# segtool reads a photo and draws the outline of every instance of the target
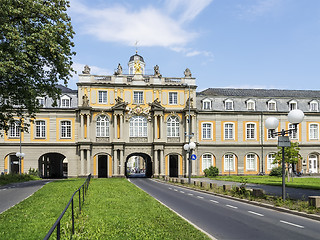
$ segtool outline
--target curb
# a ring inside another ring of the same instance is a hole
[[[273,205],[260,202],[252,201],[245,199],[238,198],[226,195],[211,192],[199,189],[189,187],[182,185],[178,185],[174,183],[165,181],[158,179],[154,179],[152,180],[173,185],[178,186],[186,189],[190,189],[199,192],[217,196],[245,203],[250,204],[257,206],[274,210],[281,212],[287,213],[303,217],[318,221],[320,221],[320,217],[319,215],[304,213],[306,212],[301,212],[294,210],[287,209],[282,207],[278,207]]]

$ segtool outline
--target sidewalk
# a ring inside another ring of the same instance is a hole
[[[299,200],[297,199],[304,200],[308,200],[309,195],[310,196],[320,196],[320,190],[306,189],[299,188],[285,187],[286,195],[290,197],[288,198]],[[246,187],[251,189],[256,188],[263,189],[266,193],[268,195],[277,196],[281,197],[282,195],[282,186],[274,186],[258,184],[246,183]],[[242,183],[236,182],[222,181],[218,180],[214,180],[207,178],[193,178],[192,177],[191,182],[195,180],[215,183],[219,186],[228,185],[234,186],[238,186],[242,185]],[[181,178],[183,179],[188,180],[188,178]]]

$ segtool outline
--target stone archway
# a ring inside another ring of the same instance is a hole
[[[57,153],[46,153],[39,158],[38,162],[39,170],[39,174],[41,178],[66,178],[68,175],[68,162],[66,158],[63,154]]]
[[[153,176],[152,167],[152,163],[151,158],[148,154],[142,153],[132,153],[126,157],[125,166],[125,173],[126,177],[145,177],[149,178]]]

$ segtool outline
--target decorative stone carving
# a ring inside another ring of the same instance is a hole
[[[160,73],[159,67],[160,66],[156,65],[154,67],[154,76],[161,78],[162,76]]]
[[[193,108],[194,107],[193,102],[193,98],[190,98],[190,108]],[[186,102],[186,107],[189,107],[189,97]]]
[[[85,69],[81,72],[84,74],[90,74],[90,70],[91,70],[89,66],[87,65],[85,65],[84,68]]]
[[[189,68],[186,68],[184,72],[185,77],[187,78],[191,78],[192,76],[191,72]]]
[[[114,74],[117,75],[122,75],[123,72],[122,67],[119,62],[117,69]]]
[[[143,143],[148,142],[148,138],[146,137],[130,137],[129,140],[131,142],[136,142],[141,143],[139,142]]]
[[[167,140],[167,142],[173,143],[177,143],[180,142],[180,137],[168,137]]]
[[[122,98],[118,96],[115,100],[117,104],[119,103],[123,103],[124,102]]]
[[[109,140],[110,142],[109,137],[96,137],[96,142],[109,142]]]
[[[133,116],[142,116],[146,117],[148,121],[151,121],[150,107],[147,107],[143,108],[139,105],[138,105],[133,108],[127,107],[126,111],[127,110],[128,111],[126,115],[126,119],[127,121]]]
[[[82,98],[82,102],[83,100],[82,105],[84,107],[89,107],[89,100],[87,95],[85,94]]]

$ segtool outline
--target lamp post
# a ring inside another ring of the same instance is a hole
[[[20,122],[19,129],[20,145],[20,152],[17,152],[16,155],[19,159],[19,174],[21,174],[21,159],[24,158],[25,154],[23,153],[22,152],[21,138],[22,132],[21,119]]]
[[[286,130],[283,129],[279,132],[275,132],[275,130],[278,126],[279,125],[279,121],[278,119],[274,117],[270,117],[265,120],[265,124],[266,128],[271,130],[272,137],[273,136],[280,136],[278,139],[278,146],[283,148],[282,149],[282,198],[284,202],[285,200],[285,159],[284,155],[285,153],[284,148],[286,147],[290,147],[291,144],[288,136],[284,135],[289,134],[295,131],[297,131],[297,128],[298,124],[302,122],[304,117],[304,113],[300,110],[296,109],[297,110],[293,110],[288,113],[288,118],[289,122],[293,124],[295,128]]]
[[[188,108],[188,135],[186,132],[186,136],[188,136],[188,142],[188,143],[184,145],[184,151],[185,149],[188,153],[188,165],[189,163],[188,172],[188,184],[191,184],[191,166],[192,160],[191,158],[193,150],[195,149],[196,145],[194,142],[191,142],[191,138],[193,135],[193,133],[191,131],[191,112],[190,107],[191,109],[190,94],[190,85],[188,84],[189,91]]]

